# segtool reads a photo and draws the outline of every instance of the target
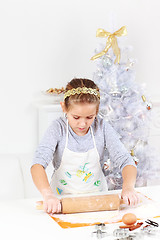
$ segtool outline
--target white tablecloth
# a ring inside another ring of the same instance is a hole
[[[35,240],[43,239],[47,240],[54,239],[69,239],[67,240],[78,239],[86,240],[93,239],[97,239],[94,237],[92,237],[92,233],[95,229],[95,226],[83,227],[75,228],[63,229],[47,214],[43,211],[37,210],[36,207],[36,201],[40,200],[42,199],[19,199],[21,200],[16,200],[0,201],[0,239],[5,240],[9,240],[13,239],[18,240],[23,239],[21,240],[28,239],[37,239]],[[160,202],[160,186],[155,186],[151,187],[147,187],[139,188],[137,190],[142,193],[155,200]],[[106,226],[106,231],[113,232],[114,228],[115,229],[119,227],[120,223],[116,223],[114,224],[110,224]],[[154,236],[150,237],[146,236],[142,239],[160,239],[160,234],[158,237]],[[102,239],[117,239],[113,236],[109,236]],[[156,217],[155,221],[160,223],[160,219]],[[116,193],[113,190],[112,193]]]

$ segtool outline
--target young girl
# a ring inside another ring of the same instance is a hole
[[[64,97],[64,102],[61,102],[62,109],[66,116],[53,121],[51,125],[48,129],[37,150],[34,157],[31,169],[32,178],[36,186],[43,196],[44,202],[44,208],[47,213],[57,213],[61,211],[61,206],[59,198],[60,195],[69,194],[82,194],[92,192],[107,191],[107,182],[102,171],[105,158],[105,150],[107,147],[111,161],[114,160],[119,166],[122,172],[123,184],[121,195],[126,204],[134,205],[138,203],[139,199],[134,189],[137,171],[135,163],[130,155],[120,141],[118,135],[110,125],[104,120],[97,116],[98,112],[100,100],[100,95],[99,90],[93,81],[86,79],[74,79],[66,85]],[[51,183],[49,184],[45,170],[48,165],[52,160],[54,171],[52,178]]]

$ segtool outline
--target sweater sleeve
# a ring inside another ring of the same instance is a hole
[[[43,137],[40,143],[35,152],[34,156],[31,167],[32,166],[35,164],[41,164],[45,169],[52,160],[53,162],[53,157],[58,143],[61,135],[61,128],[59,122],[55,120],[52,123],[48,128]]]
[[[115,167],[119,167],[121,171],[122,171],[124,167],[128,165],[132,165],[136,167],[135,161],[134,161],[132,157],[128,151],[125,147],[124,145],[120,140],[120,136],[113,128],[109,123],[105,122],[104,125],[105,138],[106,142],[106,147],[108,150],[110,159]]]

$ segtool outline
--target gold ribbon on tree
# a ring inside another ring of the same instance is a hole
[[[98,29],[96,33],[96,37],[108,37],[105,49],[101,52],[92,57],[91,60],[94,60],[106,54],[110,47],[112,47],[114,53],[116,57],[115,62],[119,64],[120,60],[120,50],[118,46],[117,39],[116,37],[124,36],[127,35],[127,31],[125,26],[121,27],[119,30],[115,31],[112,35],[110,32],[104,31],[106,30],[99,28],[101,29]]]

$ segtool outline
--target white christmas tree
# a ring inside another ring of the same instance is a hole
[[[93,75],[93,79],[100,89],[101,98],[99,115],[110,123],[120,136],[123,143],[130,153],[137,165],[137,179],[136,186],[145,186],[148,180],[158,177],[158,170],[160,167],[160,162],[159,157],[155,150],[148,144],[149,133],[149,129],[151,121],[152,104],[150,103],[143,87],[135,81],[135,68],[134,70],[135,60],[130,57],[132,47],[120,47],[119,37],[123,36],[127,34],[126,26],[111,34],[103,29],[97,29],[97,37],[105,37],[107,41],[106,45],[102,44],[99,45],[95,52],[97,54],[90,59],[95,60],[97,68]],[[119,165],[111,159],[106,148],[106,159],[108,159],[105,164],[105,173],[108,183],[109,189],[118,189],[122,187],[122,178]]]

